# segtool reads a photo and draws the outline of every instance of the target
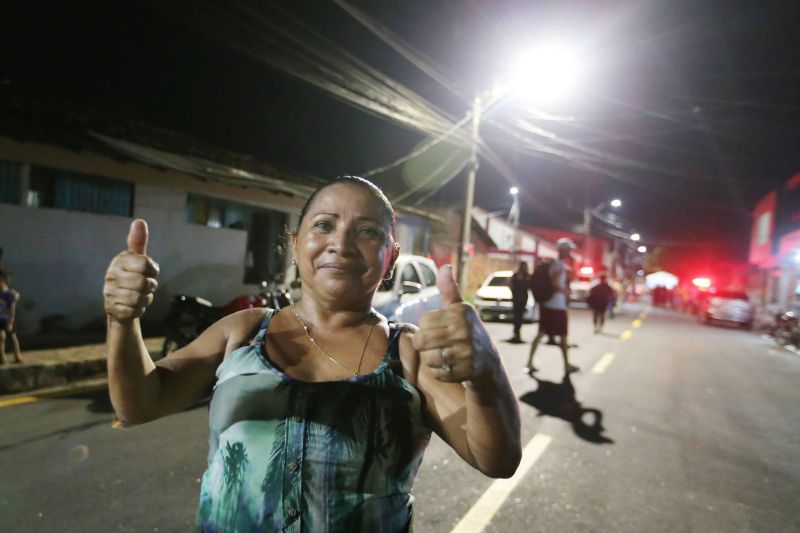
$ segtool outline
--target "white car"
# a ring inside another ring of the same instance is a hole
[[[483,320],[513,320],[513,313],[512,296],[510,282],[513,271],[508,270],[491,273],[478,290],[474,300],[474,304]],[[532,295],[529,295],[524,316],[524,322],[536,321],[536,308]]]
[[[394,268],[394,273],[391,279],[383,282],[376,293],[372,303],[375,309],[390,320],[415,324],[419,324],[420,317],[426,311],[439,309],[441,304],[440,294],[436,285],[437,275],[437,267],[433,261],[421,256],[401,254],[398,258]]]
[[[755,308],[750,302],[747,294],[740,291],[716,291],[710,292],[704,300],[699,318],[702,323],[710,324],[713,322],[720,322],[736,324],[745,329],[752,329],[755,313]]]
[[[594,277],[594,269],[590,266],[583,266],[578,272],[574,279],[570,283],[570,293],[569,300],[570,304],[576,303],[583,304],[587,304],[588,295],[592,287],[599,282]]]

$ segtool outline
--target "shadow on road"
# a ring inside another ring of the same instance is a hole
[[[569,373],[563,379],[561,383],[557,383],[539,379],[534,377],[538,385],[536,390],[527,392],[520,397],[521,401],[539,410],[538,416],[548,416],[560,418],[570,423],[576,435],[584,440],[596,444],[610,444],[615,441],[601,434],[605,429],[602,423],[603,413],[599,409],[586,407],[576,400],[575,389],[571,382]]]

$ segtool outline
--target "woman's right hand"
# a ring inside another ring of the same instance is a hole
[[[111,262],[106,272],[103,292],[105,305],[105,311],[112,321],[125,325],[132,323],[134,319],[141,317],[153,300],[154,294],[158,286],[157,280],[159,272],[159,265],[146,255],[146,249],[148,237],[148,228],[146,222],[140,218],[132,223],[127,240],[128,249],[117,255]]]

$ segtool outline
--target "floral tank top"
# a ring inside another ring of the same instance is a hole
[[[295,380],[274,366],[265,352],[264,341],[273,310],[266,313],[253,343],[232,351],[218,368],[209,413],[210,440],[208,466],[202,480],[195,530],[204,532],[285,531],[322,533],[329,532],[394,532],[410,530],[412,497],[410,491],[431,432],[423,421],[421,395],[402,375],[398,343],[401,326],[391,323],[388,349],[380,365],[373,372],[345,380],[313,383]]]

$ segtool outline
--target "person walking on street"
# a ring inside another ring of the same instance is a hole
[[[562,238],[557,241],[558,259],[552,262],[548,269],[549,277],[555,291],[551,297],[540,305],[540,315],[539,330],[532,343],[526,368],[529,374],[535,373],[536,369],[533,364],[534,355],[542,338],[546,335],[559,338],[559,345],[563,358],[565,373],[576,372],[580,368],[569,363],[568,355],[569,344],[567,339],[568,325],[567,309],[569,290],[569,267],[567,263],[571,256],[571,251],[576,247],[573,241],[567,238]]]
[[[615,297],[615,291],[607,281],[607,275],[601,274],[599,282],[590,289],[587,299],[587,303],[592,312],[593,317],[594,333],[596,334],[601,332],[604,325],[606,312],[609,307],[610,302],[614,301]]]
[[[530,288],[530,276],[527,263],[521,260],[515,273],[511,276],[510,285],[512,295],[513,315],[513,324],[514,330],[513,337],[508,341],[512,343],[522,343],[520,332],[528,300]]]
[[[22,363],[19,344],[14,327],[16,304],[20,296],[18,292],[10,288],[10,276],[0,268],[0,365],[6,364],[5,352],[6,338],[11,340],[13,350],[16,363]]]

